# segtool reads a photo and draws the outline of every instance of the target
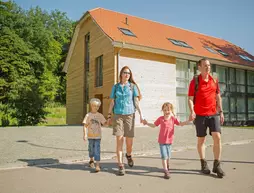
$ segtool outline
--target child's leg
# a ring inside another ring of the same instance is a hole
[[[160,150],[162,162],[163,167],[164,171],[167,170],[167,158],[168,160],[167,149],[166,144],[160,144]]]
[[[162,159],[162,163],[164,171],[165,171],[169,170],[167,168],[167,160],[166,159]]]
[[[88,146],[89,156],[90,160],[93,160],[94,156],[94,143],[95,143],[94,139],[88,139],[89,143]]]
[[[167,158],[168,156],[167,163],[167,168],[169,171],[169,163],[171,156],[171,152],[172,148],[171,144],[167,144]]]
[[[100,162],[100,151],[101,147],[100,149],[101,139],[95,139],[95,143],[94,154],[94,158],[96,162],[96,170],[97,172],[100,171],[100,164],[99,166]]]
[[[93,168],[94,166],[94,139],[88,139],[89,142],[88,147],[90,161],[89,162],[89,166]]]

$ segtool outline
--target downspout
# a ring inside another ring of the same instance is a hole
[[[119,75],[118,73],[119,71],[119,61],[120,53],[124,47],[125,43],[126,42],[122,42],[122,46],[118,52],[117,53],[117,80]],[[115,82],[116,82],[116,81],[115,80]]]

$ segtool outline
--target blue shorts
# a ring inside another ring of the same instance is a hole
[[[171,151],[172,147],[171,149],[171,144],[158,144],[160,145],[160,149],[161,157],[163,160],[166,160],[170,158],[171,156]]]
[[[90,158],[94,158],[95,161],[100,161],[100,155],[101,147],[100,149],[101,139],[88,139],[89,143],[88,146],[89,156]]]

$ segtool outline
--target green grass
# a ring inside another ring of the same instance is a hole
[[[229,128],[234,128],[247,129],[254,129],[254,126],[224,126],[222,127]]]
[[[38,125],[65,125],[66,123],[66,107],[64,106],[48,106],[50,107],[46,107],[45,109],[48,113],[46,117],[46,123],[41,123]]]

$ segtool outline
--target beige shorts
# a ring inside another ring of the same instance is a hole
[[[135,118],[135,114],[131,114],[129,115],[114,115],[113,120],[113,135],[118,136],[130,137],[130,138],[134,137],[134,130]]]

